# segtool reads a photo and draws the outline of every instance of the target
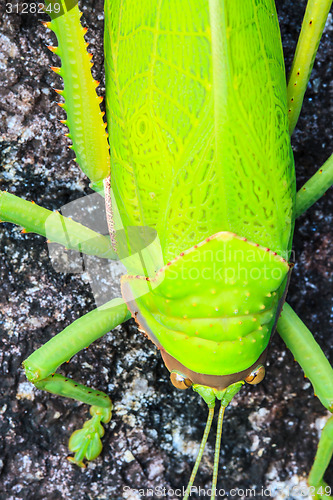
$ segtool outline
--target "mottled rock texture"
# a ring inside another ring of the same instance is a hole
[[[46,242],[41,236],[20,234],[20,229],[5,223],[1,226],[0,361],[0,499],[61,500],[142,498],[136,488],[165,487],[170,499],[181,498],[170,489],[183,487],[188,480],[206,417],[206,408],[193,391],[179,392],[170,385],[168,375],[154,346],[143,338],[132,321],[112,332],[75,357],[61,371],[94,387],[107,391],[115,403],[114,417],[105,432],[103,454],[83,471],[66,461],[68,439],[72,431],[81,425],[87,414],[86,406],[38,391],[26,382],[21,363],[33,351],[74,320],[95,307],[87,274],[60,274],[51,267]],[[57,97],[51,87],[61,88],[61,81],[48,67],[58,64],[57,58],[45,46],[56,42],[40,23],[38,14],[7,14],[4,1],[0,6],[0,118],[1,188],[51,209],[56,209],[90,192],[87,180],[73,161],[73,153],[68,149],[64,126],[57,121],[65,116],[55,103]],[[304,479],[311,466],[318,438],[318,426],[328,414],[313,394],[312,388],[277,335],[271,345],[266,379],[258,387],[245,387],[226,412],[221,455],[219,487],[228,491],[232,488],[271,487],[273,498],[305,498],[296,492],[287,493],[293,484]],[[296,263],[288,296],[288,300],[312,331],[328,357],[332,358],[332,222],[333,195],[332,189],[297,222],[294,245]],[[299,188],[328,157],[333,148],[332,125],[332,14],[328,22],[293,143]],[[84,24],[90,27],[86,38],[94,55],[94,77],[102,81],[98,91],[103,95],[103,0],[81,1]],[[277,0],[287,68],[290,64],[306,1]],[[210,486],[214,439],[213,431],[195,484],[205,489]],[[327,479],[333,487],[333,466],[327,471]],[[246,498],[239,490],[233,498]]]

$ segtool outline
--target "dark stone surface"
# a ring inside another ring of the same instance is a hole
[[[1,228],[0,361],[0,499],[134,499],[143,498],[134,489],[153,487],[180,488],[187,483],[206,418],[206,408],[193,391],[179,392],[170,385],[168,375],[154,346],[143,338],[131,321],[76,356],[60,371],[110,394],[116,407],[112,421],[105,431],[103,454],[83,471],[67,463],[67,442],[72,431],[81,426],[87,414],[87,406],[34,390],[26,381],[20,364],[33,351],[74,320],[95,307],[86,274],[59,274],[51,267],[44,238],[34,235],[22,235],[17,227],[5,223]],[[49,65],[57,65],[57,59],[45,46],[55,41],[38,21],[39,15],[5,14],[5,3],[0,5],[0,114],[1,188],[51,209],[56,209],[90,192],[87,181],[74,162],[72,152],[66,148],[65,128],[56,120],[63,118],[63,111],[55,105],[56,96],[50,87],[61,87],[60,79],[49,70]],[[277,335],[271,347],[266,379],[258,387],[245,387],[226,412],[221,455],[219,487],[228,491],[232,488],[271,487],[273,498],[305,498],[288,491],[294,483],[305,478],[311,466],[318,438],[318,424],[328,413],[314,396],[312,388]],[[332,214],[333,198],[331,190],[297,222],[294,245],[296,260],[288,300],[312,331],[328,357],[332,359]],[[325,161],[333,149],[332,122],[332,17],[330,17],[306,97],[303,112],[293,142],[299,186]],[[86,37],[94,54],[94,75],[103,82],[102,0],[83,2],[84,22],[91,27]],[[305,2],[279,0],[278,5],[287,64],[289,69]],[[213,431],[195,485],[208,488],[210,484],[214,437]],[[327,471],[327,479],[333,487],[333,466]],[[169,489],[167,499],[180,498]],[[123,493],[123,486],[133,488],[132,492]],[[239,492],[232,498],[246,498]],[[98,90],[103,94],[103,83]],[[279,495],[277,487],[284,489]]]

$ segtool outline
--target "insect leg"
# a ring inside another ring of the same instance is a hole
[[[329,411],[333,413],[333,370],[319,346],[308,329],[288,304],[284,304],[283,310],[277,325],[277,329],[280,335],[294,356],[313,385],[315,394]],[[323,482],[323,476],[333,454],[333,417],[331,417],[326,424],[321,437],[313,466],[308,481],[309,485],[314,487],[315,491],[314,498],[333,498],[327,494],[329,487]]]
[[[109,302],[78,319],[28,357],[23,363],[27,378],[38,388],[59,395],[65,396],[92,405],[90,412],[93,418],[84,424],[83,428],[73,433],[69,445],[71,451],[75,452],[75,457],[70,460],[82,467],[84,456],[90,461],[98,456],[102,448],[100,438],[104,433],[101,422],[107,423],[111,417],[112,404],[110,398],[102,392],[94,390],[55,373],[56,369],[63,363],[68,360],[78,352],[112,329],[130,318],[130,314],[125,303],[122,299],[114,299]]]
[[[84,36],[87,30],[81,26],[80,20],[81,14],[77,4],[73,6],[73,2],[69,3],[64,0],[57,1],[58,9],[55,9],[55,3],[50,0],[45,0],[46,12],[51,16],[51,21],[43,24],[57,35],[58,47],[49,46],[49,49],[61,58],[61,68],[51,68],[63,78],[64,90],[56,90],[66,101],[58,104],[67,112],[67,119],[62,121],[69,127],[69,137],[73,142],[73,148],[76,154],[76,159],[81,169],[91,179],[91,187],[96,190],[102,190],[102,181],[110,174],[110,165],[109,148],[103,115],[100,106],[102,98],[97,96],[96,89],[99,83],[93,79],[91,72],[92,62],[91,63],[92,54],[87,53]]]
[[[310,178],[298,192],[296,198],[296,207],[295,218],[299,217],[303,213],[315,203],[333,184],[333,155],[331,155],[321,168]]]
[[[333,449],[333,416],[331,416],[322,430],[314,463],[309,474],[308,482],[310,486],[314,486],[317,492],[314,497],[316,499],[327,498],[333,498],[330,494],[331,490],[323,480],[323,473],[327,468],[332,457]]]
[[[332,0],[308,0],[300,34],[297,45],[294,58],[288,80],[287,95],[289,118],[289,131],[291,135],[296,125],[301,109],[305,92],[311,73],[318,47],[329,11],[332,4]]]
[[[34,203],[29,202],[7,192],[0,191],[0,222],[10,222],[22,226],[24,233],[36,233],[48,238],[49,241],[59,243],[70,249],[76,250],[89,255],[95,255],[104,258],[115,260],[117,257],[111,246],[110,239],[76,222],[69,218],[64,217],[58,212],[53,212],[41,207]]]

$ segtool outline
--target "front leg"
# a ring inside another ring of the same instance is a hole
[[[323,165],[304,185],[297,193],[296,200],[296,204],[295,219],[301,215],[325,194],[326,190],[330,188],[333,184],[333,156],[332,154]]]
[[[311,333],[289,305],[285,304],[280,318],[277,325],[277,330],[296,360],[301,366],[305,374],[309,379],[313,385],[315,394],[329,411],[333,413],[333,369],[317,343],[314,339]],[[310,488],[310,492],[315,500],[326,499],[332,499],[331,492],[331,488],[324,482],[323,477],[326,470],[332,457],[333,451],[333,415],[327,422],[322,432],[315,459],[308,480]]]
[[[289,132],[292,133],[297,123],[303,101],[304,96],[311,73],[319,44],[329,11],[332,4],[332,0],[308,0],[301,31],[298,41],[294,58],[288,80],[287,96],[288,102]]]
[[[63,245],[68,249],[76,250],[87,255],[93,255],[113,260],[117,260],[117,256],[113,250],[109,239],[101,234],[68,218],[61,215],[58,211],[53,212],[37,205],[36,203],[27,201],[5,191],[0,190],[0,222],[10,222],[21,226],[23,234],[30,233],[35,233],[47,237],[49,242],[55,242]]]
[[[326,423],[322,431],[314,463],[311,469],[308,480],[309,485],[313,487],[315,491],[314,496],[315,500],[325,499],[329,499],[333,498],[330,494],[332,489],[327,485],[323,479],[323,475],[331,460],[333,452],[333,414]]]
[[[84,468],[83,459],[92,460],[100,454],[102,447],[100,439],[105,432],[100,422],[106,423],[111,419],[112,403],[109,397],[104,393],[77,383],[54,372],[60,365],[112,329],[130,318],[130,313],[122,299],[114,299],[104,305],[90,312],[77,320],[70,325],[27,358],[23,364],[28,380],[38,388],[59,395],[68,397],[92,405],[90,411],[92,418],[84,424],[83,429],[74,432],[70,438],[69,447],[70,451],[75,452],[75,456],[69,460]]]

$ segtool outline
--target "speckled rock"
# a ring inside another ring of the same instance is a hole
[[[51,266],[46,243],[41,236],[21,234],[19,228],[5,224],[1,226],[0,363],[0,499],[71,500],[101,499],[182,498],[176,489],[186,486],[206,420],[206,408],[193,391],[181,392],[171,386],[167,372],[155,347],[143,338],[131,321],[115,330],[72,359],[61,371],[78,380],[110,393],[115,405],[114,417],[105,431],[103,454],[83,471],[66,461],[68,439],[72,431],[81,426],[87,414],[87,406],[38,391],[27,383],[20,363],[34,350],[73,321],[93,308],[94,302],[89,274],[76,272],[60,274]],[[74,154],[67,148],[66,129],[58,120],[64,117],[52,88],[61,86],[59,78],[49,70],[49,65],[57,65],[57,59],[45,46],[54,43],[53,36],[39,23],[37,14],[6,14],[3,2],[0,7],[0,118],[1,188],[53,210],[91,193],[87,180],[72,160]],[[258,387],[245,387],[226,411],[221,454],[219,487],[231,494],[231,488],[238,488],[232,498],[246,498],[245,488],[256,488],[257,495],[294,499],[305,498],[293,487],[303,484],[312,462],[320,429],[327,417],[327,412],[313,395],[313,389],[277,335],[271,346],[266,379]],[[333,193],[332,189],[297,222],[294,247],[296,263],[288,296],[288,300],[315,335],[327,356],[332,360],[332,224]],[[325,33],[293,142],[299,186],[325,161],[333,149],[332,122],[332,14]],[[94,76],[102,82],[98,92],[104,93],[102,34],[103,24],[103,0],[82,2],[84,24],[91,26],[86,38],[94,55]],[[289,69],[306,1],[278,0],[278,5],[287,65]],[[197,487],[210,488],[214,436],[212,432],[196,482]],[[103,283],[108,294],[117,294],[117,284]],[[333,487],[333,469],[331,465],[326,477]],[[113,268],[114,282],[121,269]]]

